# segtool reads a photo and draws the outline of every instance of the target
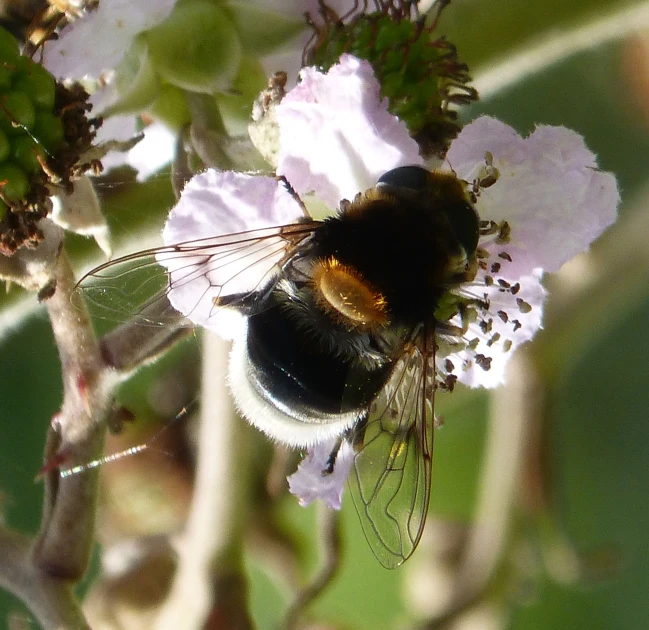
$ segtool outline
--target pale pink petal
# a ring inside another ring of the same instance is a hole
[[[73,189],[69,192],[63,190],[57,195],[51,197],[52,207],[50,218],[53,222],[65,229],[86,236],[93,237],[108,259],[112,254],[109,229],[104,215],[101,210],[101,206],[90,177],[84,175],[75,181]]]
[[[543,305],[546,297],[546,292],[541,283],[542,272],[538,269],[534,274],[520,278],[520,290],[513,294],[494,285],[480,292],[489,301],[489,310],[483,317],[483,328],[478,322],[471,324],[465,338],[469,342],[478,340],[475,348],[462,350],[450,359],[457,366],[455,372],[460,382],[471,387],[494,388],[504,383],[507,364],[518,346],[533,338],[542,326]],[[484,369],[476,359],[477,354],[488,359],[489,369]]]
[[[142,130],[144,135],[143,139],[134,146],[126,155],[126,163],[138,171],[137,180],[144,181],[164,167],[171,163],[175,155],[177,139],[175,134],[162,123],[155,122],[148,125]]]
[[[176,0],[101,0],[97,9],[89,12],[83,17],[67,26],[62,30],[57,40],[48,41],[43,48],[43,65],[58,78],[78,79],[87,76],[98,77],[105,71],[115,68],[120,62],[138,33],[152,28],[166,19],[173,8]]]
[[[209,170],[194,177],[186,186],[177,205],[173,208],[163,231],[164,245],[175,245],[186,242],[200,241],[201,251],[179,257],[174,253],[158,255],[158,261],[170,271],[171,287],[168,296],[173,307],[195,323],[222,333],[224,325],[220,318],[231,319],[229,309],[215,307],[215,300],[223,296],[254,291],[270,280],[276,271],[276,265],[284,254],[286,243],[277,236],[279,229],[274,227],[292,223],[303,216],[301,207],[282,183],[271,177],[260,177],[228,171]],[[242,232],[261,229],[252,236]]]
[[[410,138],[406,127],[387,110],[388,101],[380,98],[380,87],[369,62],[344,54],[338,64],[332,67],[326,75],[313,68],[304,68],[301,73],[301,82],[289,92],[276,109],[280,132],[280,145],[278,173],[285,175],[299,195],[312,192],[331,208],[337,208],[341,199],[352,199],[357,193],[373,186],[383,173],[397,166],[422,163],[416,142]]]
[[[295,473],[288,477],[289,487],[291,493],[298,497],[300,505],[304,507],[317,499],[321,499],[328,507],[338,510],[341,508],[342,496],[344,486],[354,458],[354,449],[348,442],[343,441],[336,456],[334,468],[330,474],[326,472],[331,454],[336,445],[337,439],[331,439],[317,444],[310,449]]]
[[[494,255],[505,249],[514,261],[500,274],[513,281],[539,268],[552,273],[578,253],[585,250],[616,218],[620,198],[614,175],[597,170],[595,157],[586,147],[582,137],[570,130],[560,127],[539,126],[528,138],[522,138],[510,127],[492,118],[482,117],[465,127],[452,144],[447,155],[447,162],[460,177],[470,182],[477,176],[488,152],[493,155],[493,165],[499,170],[499,179],[494,185],[481,191],[477,204],[481,220],[506,221],[511,225],[511,242],[505,247],[493,242],[483,246]]]

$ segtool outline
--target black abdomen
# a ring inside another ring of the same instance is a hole
[[[300,415],[338,414],[360,409],[368,406],[385,384],[391,369],[389,362],[379,367],[370,367],[334,352],[329,348],[306,327],[298,326],[287,310],[271,296],[271,306],[259,313],[250,317],[248,322],[247,351],[252,374],[265,397],[285,408],[295,409]]]

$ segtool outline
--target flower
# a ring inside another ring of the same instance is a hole
[[[332,452],[336,450],[336,440],[328,440],[316,444],[308,453],[299,465],[297,472],[288,478],[290,491],[299,498],[300,505],[304,507],[308,505],[315,499],[320,499],[334,509],[340,509],[342,501],[342,494],[347,477],[353,463],[354,455],[353,447],[347,442],[343,442],[337,452],[333,470],[330,475],[325,470]]]
[[[152,0],[144,5],[136,0],[102,0],[98,7],[62,29],[57,38],[46,42],[43,51],[43,65],[54,75],[62,80],[90,78],[96,80],[102,78],[101,87],[92,95],[90,100],[95,115],[102,115],[120,98],[113,82],[114,71],[122,62],[134,43],[138,35],[153,28],[167,19],[175,4],[175,0]],[[110,151],[101,161],[106,170],[126,163],[137,169],[139,182],[171,161],[175,147],[175,139],[170,132],[166,132],[158,125],[149,125],[141,142],[126,154],[119,151]],[[138,119],[134,116],[121,115],[108,117],[97,133],[97,142],[127,141],[138,136]]]
[[[175,155],[177,140],[174,134],[164,124],[157,122],[152,122],[141,130],[141,138],[132,148],[125,152],[110,151],[102,159],[102,165],[107,172],[112,168],[126,164],[137,170],[137,181],[144,181],[170,163]],[[119,142],[126,143],[138,137],[138,128],[136,116],[119,116],[108,117],[97,133],[96,142]]]
[[[515,348],[533,337],[540,328],[545,291],[541,283],[544,271],[556,271],[565,262],[586,248],[615,220],[619,196],[614,176],[597,169],[595,158],[579,135],[565,128],[540,126],[527,138],[495,119],[483,117],[466,126],[450,147],[442,171],[456,174],[475,194],[475,207],[482,223],[475,277],[447,292],[451,310],[444,316],[444,298],[434,316],[466,332],[461,335],[440,337],[437,355],[438,380],[451,389],[456,379],[472,387],[495,387],[504,381],[505,367]],[[388,112],[368,63],[346,55],[325,75],[312,68],[303,69],[300,82],[277,107],[280,145],[278,171],[309,206],[315,198],[334,211],[342,201],[375,186],[379,175],[398,166],[423,164],[412,141],[399,121]],[[210,171],[193,179],[170,215],[163,238],[169,246],[181,240],[204,239],[215,245],[231,231],[279,226],[300,216],[299,205],[282,182],[265,177]],[[248,264],[235,279],[212,267],[213,258],[202,256],[182,263],[182,282],[175,282],[180,266],[160,257],[170,271],[172,286],[169,297],[173,305],[196,323],[211,326],[217,301],[228,295],[253,291],[264,283]],[[306,459],[288,483],[303,505],[318,496],[337,508],[350,454],[347,449],[330,474],[322,474],[330,465],[335,435],[322,433],[317,440],[291,439],[251,417],[252,421],[276,439],[312,447]],[[285,253],[279,237],[260,274],[267,279]],[[267,255],[257,248],[252,254],[255,261]],[[338,437],[350,427],[348,423],[338,426]],[[467,307],[461,318],[458,303]]]
[[[286,176],[296,192],[301,195],[312,191],[331,208],[336,208],[341,199],[353,199],[355,194],[374,185],[381,174],[397,166],[422,163],[417,144],[409,135],[406,127],[394,116],[388,112],[388,101],[380,98],[380,87],[369,62],[344,54],[338,65],[333,66],[326,75],[313,68],[303,68],[298,86],[289,92],[277,107],[277,117],[281,136],[277,174]]]
[[[304,215],[299,203],[272,177],[258,177],[240,173],[209,170],[194,177],[185,187],[178,203],[172,211],[163,231],[163,239],[167,246],[200,239],[203,246],[218,245],[226,235],[241,233],[245,230],[268,228],[268,234],[277,232],[274,226],[295,222]],[[199,251],[194,257],[159,254],[158,261],[166,267],[175,285],[167,294],[171,305],[197,325],[206,327],[225,337],[232,337],[228,332],[238,319],[229,309],[214,309],[215,300],[226,295],[253,291],[266,276],[272,272],[282,255],[279,239],[271,239],[252,247],[245,257],[231,255],[237,249],[236,238],[230,240],[230,245],[221,249],[217,255],[222,264],[212,266]],[[263,266],[251,267],[252,259],[260,261]]]
[[[58,78],[71,78],[80,79],[87,76],[98,78],[103,72],[114,69],[122,60],[138,34],[152,28],[165,20],[173,9],[176,0],[147,0],[145,7],[139,0],[102,0],[96,9],[88,13],[81,19],[71,23],[63,29],[56,40],[47,42],[43,50],[43,65]]]
[[[145,120],[156,119],[177,132],[189,125],[197,114],[199,101],[202,108],[218,107],[226,132],[236,135],[246,128],[253,99],[263,86],[266,78],[260,61],[306,30],[302,3],[295,0],[289,3],[266,0],[262,2],[242,2],[237,0],[221,3],[199,0],[180,2],[173,0],[152,0],[145,3],[134,0],[102,0],[99,6],[63,28],[56,38],[45,42],[42,62],[54,75],[63,79],[85,79],[87,86],[98,90],[92,95],[93,113],[108,120],[99,140],[105,140],[117,128],[120,139],[126,140],[126,134],[144,126],[136,116],[145,113]],[[127,158],[113,151],[103,164],[105,168],[125,163],[136,166],[155,152],[154,163],[158,164],[176,149],[176,142],[150,128],[140,145]],[[150,137],[154,135],[156,141],[166,141],[163,150],[158,153]],[[147,168],[138,175],[141,181],[155,169]],[[199,99],[191,100],[194,93],[210,96]],[[110,118],[117,118],[111,126]]]

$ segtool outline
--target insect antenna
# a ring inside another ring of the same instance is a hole
[[[91,470],[105,464],[117,461],[123,458],[132,456],[140,453],[146,450],[151,450],[157,440],[175,423],[183,420],[191,414],[197,405],[197,399],[191,403],[183,407],[175,417],[162,428],[148,441],[114,453],[109,454],[88,462],[65,469],[60,469],[59,474],[60,478],[64,478]],[[160,451],[170,456],[172,454],[165,451]]]

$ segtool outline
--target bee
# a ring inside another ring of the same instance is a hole
[[[229,275],[260,274],[251,290],[212,297],[208,308],[215,313],[234,310],[246,317],[233,342],[228,379],[237,406],[248,421],[275,439],[304,449],[325,440],[338,439],[322,475],[332,472],[341,442],[348,441],[356,452],[348,483],[368,543],[381,564],[392,569],[412,555],[422,535],[430,498],[434,423],[434,400],[437,389],[453,389],[453,375],[435,363],[440,341],[463,333],[449,322],[463,307],[449,298],[453,289],[476,278],[480,222],[473,203],[475,192],[453,173],[429,170],[418,166],[402,166],[384,173],[373,188],[341,202],[337,214],[319,222],[306,217],[296,223],[149,250],[104,264],[81,280],[82,290],[91,302],[108,303],[107,291],[132,274],[111,273],[124,262],[141,267],[154,259],[155,278],[166,277],[161,293],[168,294],[211,270],[220,269],[223,287]],[[279,260],[270,271],[263,261],[268,250]],[[131,293],[122,283],[119,295]]]

